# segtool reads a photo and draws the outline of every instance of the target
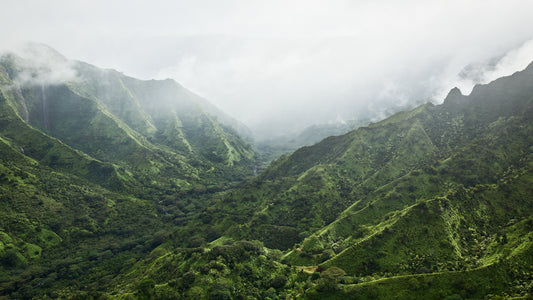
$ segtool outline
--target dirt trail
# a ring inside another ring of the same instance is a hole
[[[300,270],[308,274],[312,274],[316,272],[317,272],[318,266],[296,266],[297,270]]]

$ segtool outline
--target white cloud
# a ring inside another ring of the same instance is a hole
[[[518,48],[510,51],[499,61],[493,69],[483,74],[483,79],[482,77],[481,83],[487,83],[496,79],[500,77],[507,76],[511,75],[516,72],[524,69],[531,63],[533,62],[533,40],[530,40]]]
[[[533,37],[531,22],[533,2],[521,0],[424,1],[420,0],[394,1],[305,0],[282,1],[236,0],[162,1],[134,1],[6,0],[3,5],[11,9],[0,11],[0,33],[6,41],[21,38],[47,43],[68,57],[87,61],[102,67],[111,67],[130,75],[148,79],[172,77],[257,130],[266,129],[273,131],[333,120],[339,116],[344,119],[384,111],[388,108],[435,99],[439,101],[455,84],[463,84],[465,89],[472,84],[457,76],[466,65],[487,60],[517,47]],[[520,67],[506,62],[498,70]],[[524,51],[514,55],[526,61],[529,56]],[[496,76],[495,71],[484,76]]]
[[[20,85],[53,85],[78,80],[78,76],[77,72],[74,68],[74,62],[67,59],[49,47],[44,45],[32,43],[15,44],[8,50],[1,51],[5,54],[13,53],[18,61],[18,64],[24,66],[16,74],[14,82]]]
[[[533,62],[533,39],[532,39],[515,48],[504,53],[500,56],[490,57],[483,59],[472,58],[469,64],[465,63],[461,64],[450,64],[445,72],[442,72],[438,78],[434,79],[434,84],[437,88],[436,92],[433,97],[434,102],[440,103],[444,98],[450,89],[450,87],[458,87],[464,95],[469,95],[476,84],[486,84],[501,77],[512,75],[514,73],[525,69],[529,64]]]

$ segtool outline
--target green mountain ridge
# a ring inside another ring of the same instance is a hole
[[[533,171],[533,66],[485,85],[476,86],[468,97],[454,88],[440,106],[429,103],[339,136],[332,136],[276,160],[257,176],[253,176],[256,154],[239,134],[227,126],[229,118],[172,80],[142,81],[80,62],[70,62],[54,51],[51,55],[56,65],[67,64],[74,75],[71,81],[55,80],[54,70],[11,54],[0,58],[0,298],[171,299],[467,299],[529,297],[533,292],[533,223],[531,202]]]
[[[75,75],[66,79],[55,74],[53,68],[10,54],[0,57],[0,182],[1,203],[0,228],[1,295],[33,295],[32,286],[52,286],[51,290],[78,278],[84,284],[94,284],[119,271],[118,267],[128,259],[140,257],[167,239],[178,224],[184,223],[212,201],[212,195],[222,192],[245,178],[253,175],[255,152],[234,130],[218,122],[218,118],[232,119],[219,111],[215,117],[207,111],[216,111],[206,101],[188,91],[173,81],[140,81],[111,70],[102,70],[84,63],[69,61],[51,49],[38,46],[36,52],[43,51],[57,65],[67,65]],[[73,276],[68,269],[77,268]]]
[[[478,199],[471,193],[465,198],[480,201],[479,207],[457,206],[452,196],[464,190],[473,191],[495,188],[509,190],[527,187],[528,179],[509,186],[505,183],[515,171],[525,178],[530,178],[531,128],[533,65],[523,71],[483,86],[476,86],[470,96],[464,96],[456,89],[452,90],[442,105],[427,104],[341,136],[331,137],[311,147],[304,147],[279,160],[244,187],[232,193],[207,211],[221,232],[236,239],[259,239],[269,248],[288,249],[283,261],[289,265],[335,267],[343,268],[348,275],[389,277],[395,275],[431,272],[442,273],[488,267],[493,264],[495,254],[476,253],[479,241],[472,245],[459,240],[474,235],[484,239],[485,247],[498,239],[497,234],[511,230],[506,223],[520,221],[529,224],[530,202],[530,190],[517,195],[499,193],[501,202]],[[435,207],[436,202],[449,208],[432,208],[443,211],[426,226],[417,210],[426,206]],[[516,236],[525,252],[531,247],[527,228],[524,235]],[[493,225],[494,213],[505,216],[502,222]],[[472,212],[487,216],[489,221],[469,216]],[[403,251],[390,246],[407,242]],[[500,208],[495,212],[487,214],[486,206]],[[480,226],[484,222],[490,224],[491,232]],[[394,239],[388,243],[380,241],[390,235]],[[451,218],[461,223],[450,227]],[[454,235],[446,241],[438,237]],[[420,232],[407,228],[420,226]],[[516,214],[504,213],[518,209]],[[455,233],[461,225],[467,227]],[[398,241],[398,235],[404,236],[404,240]],[[478,296],[489,291],[484,289]]]
[[[5,84],[3,90],[12,106],[20,116],[37,129],[57,138],[71,147],[81,151],[100,161],[112,163],[126,169],[134,167],[137,173],[144,173],[150,177],[156,176],[163,180],[170,175],[178,177],[187,185],[198,181],[198,170],[209,171],[215,165],[232,167],[234,163],[252,164],[254,157],[253,150],[229,128],[219,123],[204,110],[205,105],[199,98],[172,81],[142,81],[127,77],[113,70],[101,70],[83,63],[72,63],[77,73],[77,80],[51,85],[42,85],[31,84],[21,88],[16,85],[17,75],[24,72],[39,72],[40,70],[27,70],[23,68],[25,64],[18,62],[21,58],[4,56],[4,68],[9,68],[2,78],[15,80],[14,84]],[[158,176],[161,172],[158,166],[173,169],[168,171],[166,176]],[[171,183],[160,183],[166,186]]]
[[[515,78],[503,78],[486,87],[478,86],[463,104],[453,105],[456,95],[453,90],[441,106],[427,104],[411,111],[399,113],[383,121],[351,132],[342,136],[328,138],[314,146],[301,148],[289,156],[276,162],[257,179],[249,190],[258,190],[257,184],[263,184],[267,187],[262,191],[270,199],[280,198],[279,202],[300,205],[302,201],[316,205],[331,205],[310,210],[303,218],[313,216],[320,228],[338,217],[316,217],[320,213],[342,212],[341,208],[357,211],[364,208],[374,199],[386,196],[384,192],[378,193],[379,189],[390,190],[392,186],[411,179],[413,171],[426,172],[437,167],[442,163],[450,164],[452,168],[470,169],[471,174],[456,174],[446,182],[439,176],[434,176],[435,183],[417,184],[413,187],[407,187],[410,193],[416,193],[416,189],[432,187],[446,192],[451,185],[460,184],[469,185],[494,182],[495,175],[510,167],[509,163],[517,159],[517,149],[478,149],[474,152],[472,141],[480,140],[487,133],[486,139],[494,139],[493,132],[485,133],[487,127],[495,130],[504,124],[504,119],[527,110],[531,106],[530,86],[531,66]],[[511,82],[519,81],[523,83],[515,101],[504,107],[496,100],[501,96],[491,91],[487,93],[482,89],[499,89],[506,81]],[[520,147],[527,147],[527,132],[501,143],[510,142]],[[491,159],[495,164],[491,166],[483,166],[478,162],[479,168],[468,163],[481,158]],[[284,210],[290,212],[299,211],[289,204]],[[283,224],[282,219],[271,219],[270,223]],[[413,197],[416,199],[431,191],[426,190]],[[464,152],[481,157],[462,157]],[[296,218],[297,227],[303,225],[301,218]],[[524,93],[523,88],[529,88],[529,93]],[[521,131],[515,131],[508,134],[517,134]],[[303,199],[304,195],[313,199]],[[491,109],[497,105],[495,112]],[[507,134],[504,130],[500,135]],[[272,214],[277,217],[283,215]],[[504,155],[513,157],[500,157]]]

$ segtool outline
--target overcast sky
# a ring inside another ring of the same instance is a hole
[[[457,85],[467,94],[475,81],[485,82],[524,68],[533,58],[533,10],[533,1],[525,0],[368,1],[364,0],[340,1],[306,1],[200,0],[191,1],[33,0],[3,0],[0,12],[0,32],[4,49],[19,41],[33,41],[48,44],[69,58],[81,60],[103,67],[116,69],[128,75],[144,79],[159,79],[172,78],[215,104],[259,133],[279,133],[311,124],[369,116],[373,118],[415,103],[442,101],[448,90]]]

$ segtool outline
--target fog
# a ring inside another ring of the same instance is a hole
[[[58,0],[44,1],[4,0],[0,16],[3,49],[21,41],[33,41],[47,44],[69,58],[81,60],[103,67],[116,69],[128,75],[144,79],[174,79],[247,125],[259,136],[276,135],[301,129],[315,123],[339,122],[359,118],[379,119],[395,111],[429,101],[440,103],[448,91],[456,85],[467,95],[474,84],[486,82],[522,69],[533,60],[533,28],[530,21],[533,16],[533,2],[516,0],[488,1],[259,1],[76,1]]]
[[[39,86],[60,84],[66,82],[71,82],[80,80],[74,66],[74,61],[68,59],[47,46],[42,44],[32,43],[24,43],[13,45],[8,49],[3,50],[0,55],[15,54],[14,58],[21,68],[17,72],[15,78],[13,78],[15,84],[19,86]]]

